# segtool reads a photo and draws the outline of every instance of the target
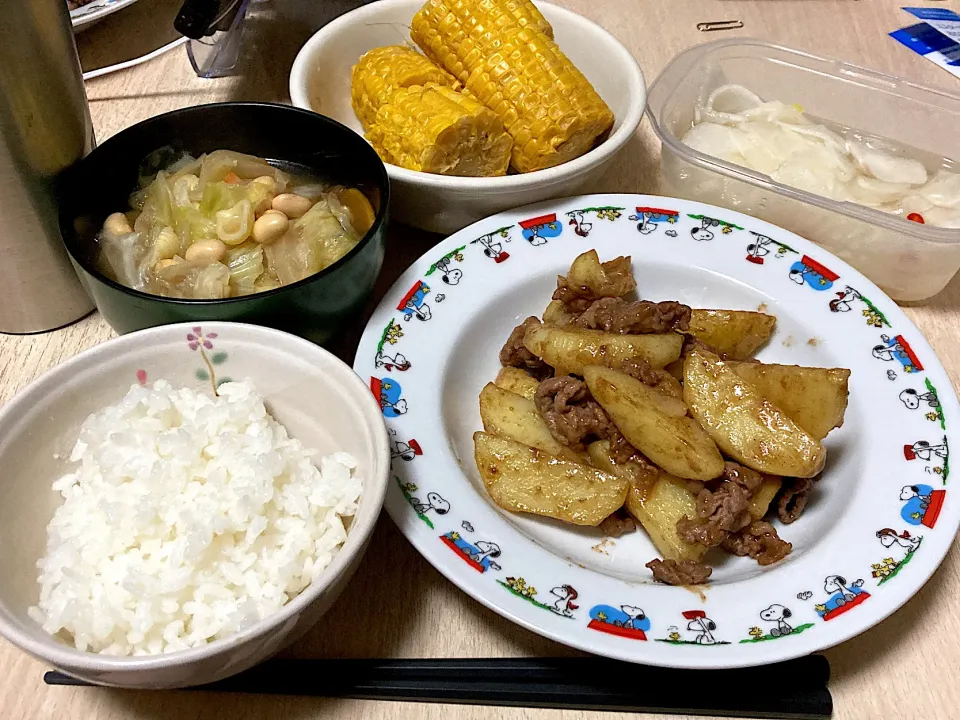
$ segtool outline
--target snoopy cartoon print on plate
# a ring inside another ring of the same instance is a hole
[[[671,667],[716,668],[759,665],[812,653],[853,637],[891,614],[916,592],[937,568],[960,525],[960,509],[945,484],[960,404],[931,348],[903,313],[876,286],[836,257],[783,229],[737,213],[681,199],[635,195],[593,195],[543,203],[491,217],[445,239],[401,276],[374,313],[359,347],[355,368],[379,399],[392,444],[394,476],[385,507],[404,535],[436,568],[471,597],[530,630],[589,652],[630,661]],[[762,311],[777,316],[776,333],[756,355],[761,362],[851,369],[849,401],[843,426],[826,437],[827,463],[803,516],[780,534],[794,545],[789,557],[766,568],[745,557],[724,562],[695,597],[688,589],[655,584],[644,564],[658,555],[643,530],[609,540],[598,530],[500,510],[490,500],[474,463],[472,434],[482,428],[476,396],[499,371],[498,352],[511,329],[529,315],[540,316],[572,259],[594,248],[602,261],[630,255],[641,299],[674,300],[696,307]]]
[[[556,238],[562,234],[563,230],[563,224],[557,220],[556,212],[520,221],[519,225],[521,228],[523,237],[533,246],[541,246],[546,244],[549,239]]]
[[[404,483],[400,478],[395,476],[395,481],[405,500],[419,519],[432,531],[435,527],[429,513],[439,516],[446,515],[450,510],[450,504],[441,496],[435,492],[426,493],[425,500],[421,501],[419,497],[412,495],[420,490],[415,484],[408,482]]]
[[[509,259],[510,254],[504,250],[504,243],[510,242],[512,238],[510,232],[512,225],[508,225],[496,229],[484,234],[477,238],[470,241],[470,245],[479,245],[482,249],[485,256],[498,264],[502,263]]]
[[[897,362],[902,366],[902,370],[907,373],[915,373],[920,372],[924,369],[919,359],[906,339],[902,335],[890,336],[884,334],[880,336],[881,342],[872,349],[873,358],[886,362]]]
[[[774,603],[760,612],[759,617],[767,626],[766,630],[758,626],[752,627],[748,632],[749,638],[740,640],[740,643],[753,643],[784,638],[799,634],[815,626],[812,622],[795,625],[794,613],[790,608],[778,603]]]
[[[902,502],[901,516],[904,521],[912,525],[934,528],[942,510],[946,497],[946,491],[941,489],[934,489],[931,485],[920,484],[904,486],[899,495]]]
[[[662,222],[670,226],[677,224],[679,216],[677,211],[659,208],[649,207],[636,207],[636,214],[630,216],[630,220],[637,222],[637,230],[643,235],[648,235],[656,231]]]
[[[416,440],[412,438],[407,441],[398,440],[391,438],[391,460],[399,459],[406,462],[410,462],[423,454],[422,448]],[[396,430],[390,429],[390,435],[396,436]]]
[[[789,279],[798,285],[806,285],[819,292],[830,290],[835,282],[839,279],[838,275],[819,262],[804,254],[801,259],[792,264],[788,274]]]
[[[593,227],[593,223],[588,219],[592,213],[598,221],[615,221],[621,217],[622,212],[626,208],[609,206],[603,207],[589,207],[567,212],[568,224],[573,227],[574,232],[580,237],[585,238],[589,236],[590,231]]]
[[[456,264],[462,263],[464,259],[463,252],[466,246],[460,246],[442,256],[429,268],[425,274],[426,278],[430,276],[434,273],[438,273],[442,281],[445,285],[452,286],[458,285],[463,277],[462,269],[456,266]]]
[[[910,444],[905,444],[903,448],[904,458],[908,461],[919,461],[924,464],[924,471],[940,478],[942,482],[946,483],[950,473],[949,456],[949,449],[947,436],[943,435],[941,440],[932,442],[925,440],[920,440]]]
[[[498,570],[502,569],[495,560],[500,557],[501,551],[496,543],[481,540],[471,544],[456,531],[451,531],[441,536],[441,540],[452,550],[456,553],[471,567],[481,573],[490,570]]]
[[[647,641],[647,633],[650,629],[650,621],[641,608],[631,605],[622,605],[618,607],[603,604],[592,607],[589,613],[590,619],[588,626],[591,629],[633,640]]]
[[[729,645],[731,643],[717,638],[717,623],[707,616],[706,611],[699,610],[688,610],[681,612],[686,624],[681,626],[670,626],[668,637],[656,639],[660,642],[676,645],[711,646]]]
[[[879,562],[872,564],[872,577],[878,579],[878,586],[893,579],[910,561],[922,543],[923,537],[913,535],[905,529],[899,533],[889,527],[877,531],[876,535],[881,544],[888,554]]]
[[[936,388],[929,379],[925,379],[924,387],[920,389],[908,388],[900,392],[899,398],[908,410],[917,410],[923,408],[925,418],[932,422],[938,423],[942,429],[946,430],[946,424]]]
[[[697,222],[690,229],[690,236],[695,240],[701,242],[710,241],[714,239],[716,232],[720,232],[724,235],[729,235],[735,230],[744,230],[741,226],[722,220],[711,217],[701,214],[688,214],[688,217]]]
[[[427,296],[431,291],[431,287],[419,279],[403,297],[397,307],[403,314],[403,319],[407,321],[414,317],[421,321],[429,321],[432,317],[432,311],[431,306],[426,303]]]
[[[387,418],[395,418],[405,414],[408,409],[407,402],[402,396],[402,389],[398,381],[392,378],[382,378],[370,377],[370,387],[374,397],[379,400],[383,414]]]
[[[850,583],[841,575],[829,575],[824,581],[824,591],[828,597],[816,605],[815,609],[823,621],[832,620],[860,605],[871,597],[866,591],[862,590],[863,580],[859,579]]]
[[[516,596],[525,600],[534,606],[551,612],[561,617],[568,618],[574,618],[574,612],[580,607],[574,602],[579,595],[575,588],[566,584],[551,588],[548,596],[542,600],[538,596],[538,592],[536,588],[522,577],[508,577],[504,580],[496,580],[499,584]]]
[[[782,259],[789,254],[796,254],[796,250],[789,246],[764,235],[751,231],[751,234],[754,239],[746,248],[747,253],[746,260],[757,265],[763,265],[772,251],[775,259]]]
[[[879,328],[890,327],[890,324],[886,317],[867,297],[851,286],[847,285],[844,289],[836,293],[835,297],[829,303],[830,311],[837,313],[846,313],[850,312],[859,305],[863,306],[861,312],[866,321],[867,325]]]
[[[403,328],[392,319],[384,327],[380,340],[377,345],[374,363],[376,369],[382,368],[388,372],[404,372],[409,369],[411,365],[406,356],[395,350],[392,355],[384,351],[388,345],[396,345],[403,336]]]

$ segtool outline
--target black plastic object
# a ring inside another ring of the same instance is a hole
[[[220,103],[187,108],[151,118],[126,129],[105,141],[65,175],[59,194],[60,228],[68,251],[81,278],[107,322],[120,334],[167,323],[212,320],[246,322],[274,327],[323,343],[345,323],[358,320],[381,269],[385,250],[389,183],[383,163],[364,138],[333,120],[311,112],[286,106],[261,103]],[[282,167],[288,165],[343,185],[359,187],[378,211],[373,226],[350,253],[325,270],[290,285],[254,295],[218,300],[187,300],[162,297],[130,289],[105,276],[97,267],[95,237],[108,214],[128,209],[128,195],[138,187],[138,173],[144,159],[166,145],[198,155],[221,148],[263,157]]]
[[[196,40],[212,35],[216,32],[228,29],[243,0],[184,0],[183,4],[174,21],[174,28],[188,38]]]
[[[271,660],[225,680],[191,689],[211,691],[527,707],[704,715],[710,716],[818,720],[832,717],[832,699],[827,686],[830,672],[828,661],[822,656],[811,656],[755,668],[724,670],[681,670],[650,667],[599,658],[404,659],[395,660],[363,659]],[[58,672],[47,672],[43,679],[50,685],[89,685]]]

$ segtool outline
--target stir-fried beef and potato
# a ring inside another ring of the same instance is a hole
[[[753,558],[763,567],[783,559],[792,550],[769,519],[789,524],[799,517],[827,455],[821,440],[844,421],[849,370],[763,364],[751,357],[771,337],[777,318],[764,313],[716,309],[693,309],[681,303],[626,299],[637,289],[629,256],[602,263],[593,249],[577,257],[566,276],[562,276],[542,319],[530,316],[514,330],[500,353],[502,371],[480,393],[480,408],[484,431],[475,434],[475,459],[487,491],[495,503],[506,510],[541,515],[619,535],[642,525],[662,557],[646,563],[657,581],[677,585],[705,583],[712,571],[704,559],[711,548]]]

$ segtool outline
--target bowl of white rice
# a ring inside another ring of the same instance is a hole
[[[276,330],[237,323],[163,325],[107,341],[53,368],[0,409],[0,634],[36,658],[70,675],[99,684],[136,688],[174,688],[211,682],[242,671],[273,654],[311,628],[335,601],[360,562],[382,506],[391,458],[380,406],[362,380],[342,361],[310,342]]]

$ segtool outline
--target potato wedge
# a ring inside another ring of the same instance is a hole
[[[689,328],[687,332],[732,359],[743,360],[750,358],[771,336],[776,322],[775,316],[758,312],[722,310],[693,309]]]
[[[577,315],[568,311],[564,303],[558,300],[552,300],[544,311],[542,319],[544,324],[560,327],[566,326],[570,324],[576,319]]]
[[[666,365],[663,369],[676,379],[681,384],[683,380],[683,357]]]
[[[766,399],[756,387],[739,376],[714,354],[703,350],[693,350],[685,361],[684,398],[693,415],[724,452],[739,462],[757,471],[780,476],[813,477],[821,471],[825,463],[826,451],[822,444],[807,433],[784,413]]]
[[[631,269],[631,258],[627,256],[620,256],[601,264],[596,250],[589,250],[575,258],[566,277],[566,284],[575,287],[586,287],[597,297],[620,297],[629,293],[636,289],[636,282]]]
[[[775,405],[815,439],[821,440],[833,429],[842,425],[848,399],[849,370],[838,368],[821,368],[754,363],[728,362],[729,366],[742,378],[754,385],[766,399]]]
[[[530,327],[524,338],[524,344],[528,350],[541,358],[559,374],[573,374],[582,375],[585,367],[592,365],[603,365],[609,367],[619,367],[623,360],[640,356],[657,369],[678,358],[682,344],[682,337],[677,333],[636,335],[621,335],[604,333],[600,331],[575,328],[557,328],[548,326]]]
[[[575,462],[582,461],[577,453],[560,443],[553,435],[535,406],[534,402],[515,393],[503,389],[489,382],[481,392],[479,397],[481,418],[486,432],[514,441]]]
[[[666,395],[675,397],[682,400],[683,396],[683,389],[680,380],[667,371],[662,374],[661,378],[654,388]]]
[[[476,464],[488,493],[497,506],[512,512],[522,512],[550,517],[582,526],[596,526],[612,513],[622,507],[629,487],[629,481],[586,465],[561,459],[516,442],[478,431],[474,435]]]
[[[668,472],[681,478],[700,480],[708,480],[718,477],[724,469],[724,461],[714,441],[695,421],[686,416],[687,408],[683,402],[662,393],[621,372],[602,367],[590,366],[584,369],[584,377],[593,396],[611,418],[625,438],[653,462]]]
[[[502,367],[498,373],[495,380],[495,384],[499,387],[522,396],[528,399],[532,400],[539,384],[538,380],[519,368],[513,367]]]
[[[764,481],[760,488],[750,501],[749,511],[754,520],[760,520],[766,515],[771,503],[781,488],[782,482],[781,478],[771,478]]]
[[[658,468],[658,475],[649,482],[637,482],[633,479],[637,473],[631,470],[630,463],[619,465],[613,464],[609,454],[609,443],[605,441],[596,441],[587,448],[591,458],[599,469],[629,479],[631,484],[625,501],[625,508],[642,526],[664,559],[681,560],[700,560],[707,550],[702,544],[686,542],[680,538],[676,530],[677,522],[684,517],[696,518],[696,497],[688,488],[685,482]]]

